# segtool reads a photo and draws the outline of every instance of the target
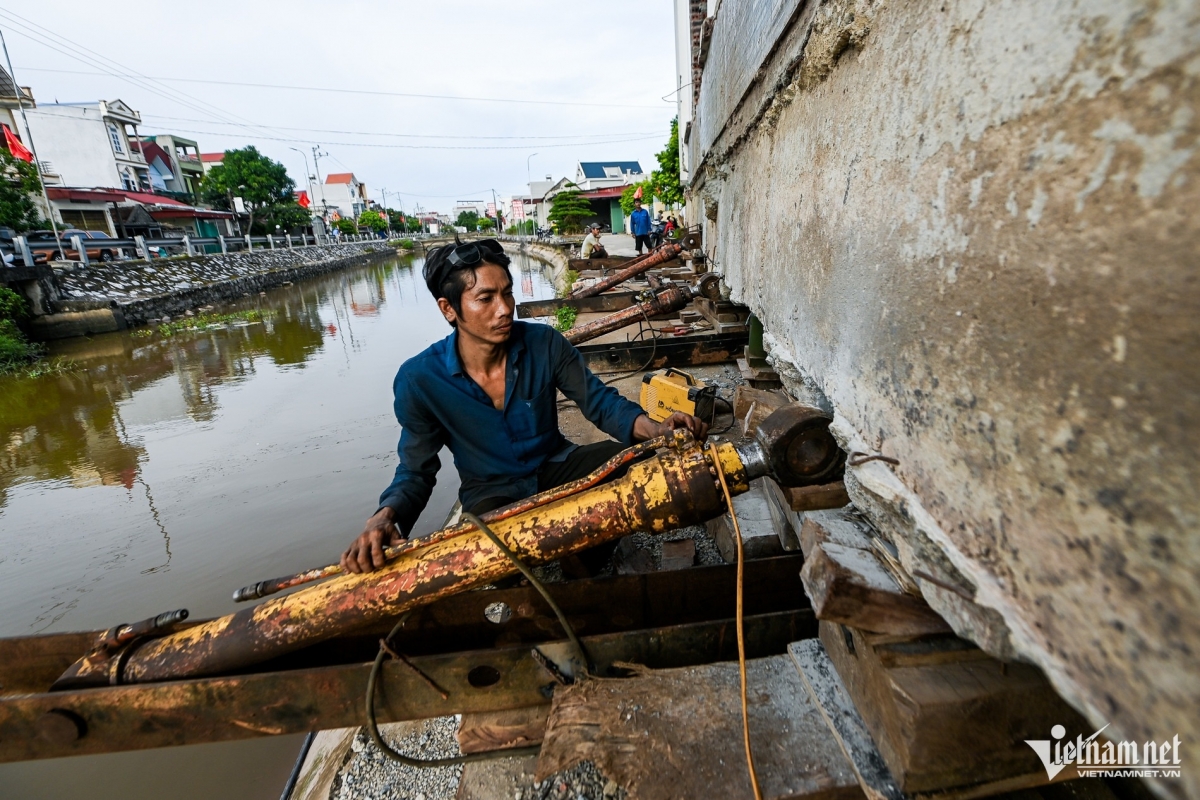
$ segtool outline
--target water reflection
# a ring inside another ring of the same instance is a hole
[[[394,447],[395,425],[390,418],[390,379],[399,363],[447,331],[413,264],[395,260],[246,298],[218,311],[259,309],[264,319],[165,338],[115,334],[62,343],[54,351],[79,363],[77,372],[34,379],[0,378],[0,516],[4,529],[0,554],[0,600],[19,595],[16,608],[32,613],[0,622],[0,627],[19,634],[55,628],[78,607],[79,596],[107,580],[102,574],[138,566],[124,581],[171,571],[178,541],[211,530],[220,518],[248,528],[263,523],[262,509],[300,501],[289,495],[299,466],[326,493],[340,481],[321,468],[339,460],[360,470],[366,458],[375,477],[383,474]],[[77,520],[88,537],[71,571],[60,557],[39,583],[40,601],[14,590],[24,581],[14,570],[56,557],[41,530],[60,526],[64,518]],[[519,258],[521,296],[549,296],[551,288],[533,263]],[[356,484],[353,522],[386,482],[386,476]],[[241,487],[252,494],[239,509],[229,503]],[[333,553],[335,540],[324,532],[322,559]],[[191,575],[214,562],[203,558],[187,567]],[[344,437],[329,440],[340,426]]]

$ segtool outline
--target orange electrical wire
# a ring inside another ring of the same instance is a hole
[[[755,800],[762,800],[762,795],[758,780],[751,747],[749,727],[743,610],[744,578],[744,560],[743,545],[740,528],[723,468],[714,443],[710,442],[708,446],[733,525],[737,554],[736,595],[736,634],[738,651],[744,745],[751,784]]]

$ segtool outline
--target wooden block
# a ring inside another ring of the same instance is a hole
[[[736,800],[752,797],[743,744],[738,665],[730,662],[667,670],[647,670],[621,680],[588,680],[557,689],[536,775],[540,779],[588,759],[605,775],[640,800],[676,800],[680,798],[718,798]],[[788,655],[747,661],[749,729],[757,774],[764,799],[861,800],[862,792],[847,760],[810,698]]]
[[[863,719],[855,707],[820,640],[804,640],[789,645],[788,650],[809,692],[811,698],[837,739],[842,750],[850,762],[861,787],[869,800],[901,800],[905,797],[874,742]]]
[[[738,386],[735,391],[733,403],[735,417],[740,420],[745,420],[752,404],[773,410],[777,409],[789,403],[790,399],[782,392],[758,389],[747,386]]]
[[[696,553],[695,541],[691,539],[683,539],[675,541],[662,541],[662,548],[660,570],[664,571],[689,568],[694,565]]]
[[[540,743],[545,735],[549,706],[537,706],[503,711],[468,713],[462,715],[456,735],[461,752],[467,754],[499,749],[506,749]]]
[[[785,552],[794,552],[800,550],[799,533],[801,522],[799,515],[788,507],[780,489],[770,477],[763,480],[764,492],[768,501],[768,506],[777,535]]]
[[[746,559],[763,558],[784,554],[784,550],[777,534],[761,479],[752,481],[750,491],[733,498],[734,509],[741,529],[744,555]],[[736,545],[732,520],[727,513],[707,522],[706,527],[715,540],[723,558],[728,563],[736,563]]]
[[[880,633],[913,635],[950,631],[949,625],[920,597],[905,593],[872,551],[826,541],[815,544],[806,555],[800,577],[818,619],[841,623]]]
[[[799,512],[834,509],[840,509],[850,504],[850,500],[843,481],[839,480],[833,483],[802,487],[779,487],[787,505],[794,511]]]
[[[1065,725],[1068,739],[1092,733],[1090,726],[1056,694],[1040,670],[1027,664],[1003,664],[950,634],[921,637],[881,636],[823,621],[819,637],[873,740],[899,787],[907,794],[954,790],[948,797],[965,798],[1049,783],[1046,772],[1025,739],[1044,739],[1055,724]],[[1077,775],[1071,768],[1058,775],[1063,780]]]
[[[801,548],[806,557],[817,543],[829,542],[862,549],[870,549],[872,534],[868,526],[841,510],[830,510],[804,513],[799,535]]]

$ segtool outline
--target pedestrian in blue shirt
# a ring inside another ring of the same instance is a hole
[[[630,217],[631,232],[635,238],[635,250],[641,256],[643,246],[651,250],[650,236],[652,231],[652,224],[649,212],[643,208],[640,199],[634,199],[634,210]]]
[[[341,565],[351,573],[368,572],[384,565],[383,548],[407,538],[431,495],[440,466],[439,451],[448,446],[461,479],[459,498],[465,510],[478,515],[587,475],[625,447],[684,427],[703,440],[709,427],[697,417],[676,413],[659,424],[588,370],[579,351],[551,326],[514,320],[513,282],[508,269],[509,259],[496,239],[438,247],[429,253],[422,274],[453,333],[402,364],[394,381],[394,412],[402,428],[398,448],[400,464],[363,531],[342,556]],[[557,391],[576,403],[585,417],[613,439],[584,446],[573,445],[557,429]],[[593,573],[612,551],[615,542],[584,553],[583,563]]]

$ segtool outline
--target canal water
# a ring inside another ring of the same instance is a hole
[[[391,382],[400,363],[450,332],[420,277],[421,260],[406,257],[312,279],[217,311],[256,308],[267,312],[263,321],[165,338],[123,332],[59,344],[54,351],[77,362],[77,371],[34,379],[0,379],[0,637],[103,628],[186,607],[195,619],[232,612],[231,591],[252,582],[335,561],[369,516],[394,470],[398,426],[391,412]],[[298,735],[99,756],[0,765],[0,797],[35,798],[86,796],[91,800],[146,798],[278,798],[303,739]],[[455,499],[458,481],[447,452],[431,502],[415,528],[418,533],[436,529]],[[515,255],[512,267],[517,301],[553,297],[553,288],[537,262]]]

